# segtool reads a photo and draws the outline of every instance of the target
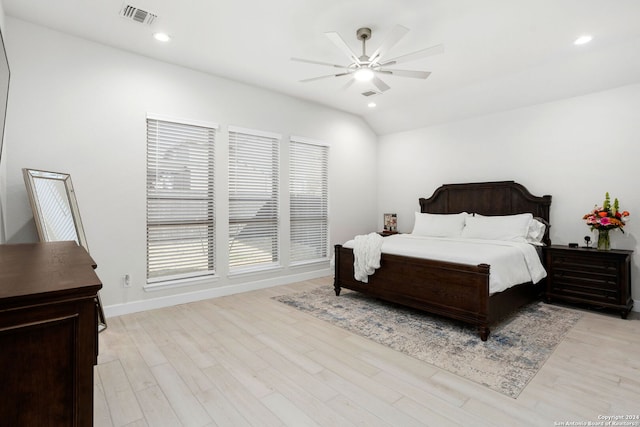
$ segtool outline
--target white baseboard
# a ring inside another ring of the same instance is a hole
[[[224,296],[261,289],[329,276],[333,274],[333,269],[324,269],[316,271],[257,281],[220,287],[204,290],[169,296],[161,297],[145,300],[134,301],[122,304],[117,304],[103,307],[106,318],[117,316],[171,306]]]
[[[261,289],[329,276],[333,274],[333,269],[322,270],[276,278],[214,288],[206,290],[144,300],[130,302],[122,304],[118,304],[104,307],[104,310],[106,318],[127,314],[155,309],[224,296]],[[640,301],[634,300],[632,311],[636,312],[640,312]]]

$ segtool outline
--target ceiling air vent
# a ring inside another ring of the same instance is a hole
[[[144,24],[151,25],[157,17],[157,15],[130,5],[124,5],[120,13],[120,16],[136,22]]]
[[[373,91],[365,91],[367,92],[363,92],[362,95],[367,97],[379,94],[379,92]]]

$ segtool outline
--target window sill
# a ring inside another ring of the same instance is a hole
[[[283,266],[279,264],[273,264],[273,265],[254,267],[238,268],[235,270],[229,272],[228,277],[235,277],[249,275],[253,275],[262,273],[266,273],[281,270],[283,270]]]
[[[213,274],[215,275],[211,275],[189,278],[183,278],[151,283],[147,283],[143,288],[145,292],[151,292],[169,289],[201,285],[211,283],[219,280],[220,276]]]
[[[312,265],[318,265],[328,263],[332,260],[329,258],[322,258],[324,259],[319,259],[303,261],[293,262],[289,265],[293,268],[304,267]]]

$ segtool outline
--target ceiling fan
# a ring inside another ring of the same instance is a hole
[[[381,94],[391,88],[378,75],[389,75],[422,79],[426,79],[431,73],[426,71],[400,70],[386,68],[394,65],[419,59],[444,52],[444,46],[440,44],[390,59],[385,59],[388,51],[404,37],[409,29],[397,24],[378,49],[370,55],[366,55],[366,41],[370,39],[372,32],[370,28],[359,28],[356,33],[357,39],[362,41],[362,55],[356,55],[337,32],[328,32],[324,34],[352,61],[347,65],[341,65],[318,61],[299,58],[290,58],[295,61],[327,66],[342,69],[337,73],[301,80],[301,82],[308,82],[333,77],[352,76],[344,88],[350,87],[355,81],[370,81]]]

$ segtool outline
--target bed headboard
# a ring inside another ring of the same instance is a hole
[[[457,213],[465,211],[471,213],[477,213],[483,215],[506,215],[524,213],[532,213],[534,217],[542,218],[549,224],[551,195],[534,196],[523,186],[513,181],[500,181],[496,182],[466,183],[462,184],[446,184],[436,189],[431,197],[418,199],[423,213]],[[549,225],[545,234],[545,242],[549,245]]]

